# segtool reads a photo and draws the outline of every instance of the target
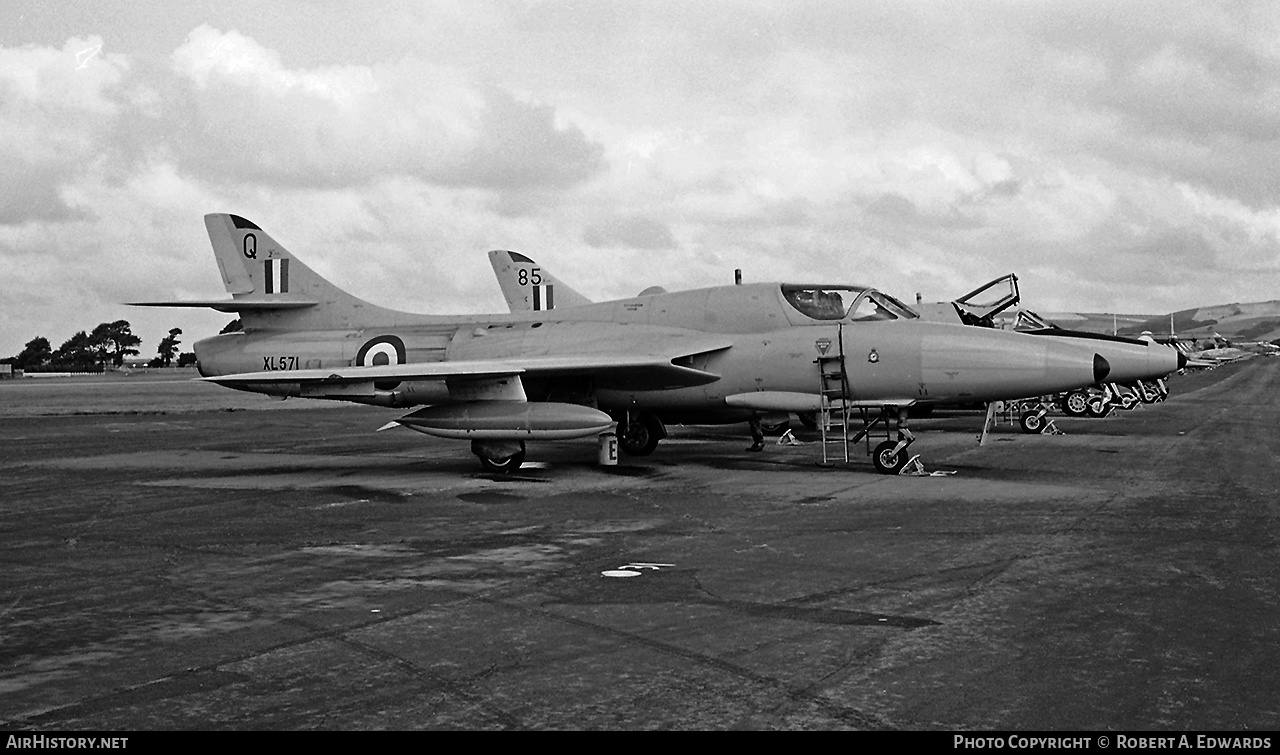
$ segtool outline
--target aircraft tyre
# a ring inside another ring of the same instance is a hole
[[[1065,414],[1075,417],[1080,417],[1085,416],[1088,410],[1090,397],[1087,391],[1083,390],[1073,390],[1065,395],[1062,400],[1062,409]]]
[[[525,457],[525,446],[523,441],[518,441],[518,450],[509,455],[499,456],[488,451],[482,452],[477,449],[473,448],[484,470],[491,473],[504,474],[512,472],[521,466]]]
[[[618,437],[619,448],[628,455],[635,456],[646,456],[653,453],[665,432],[660,420],[646,412],[631,412],[625,419],[630,421],[619,422]]]
[[[1032,410],[1021,413],[1020,420],[1020,425],[1024,433],[1029,434],[1041,434],[1044,430],[1046,425],[1043,415],[1038,411]]]
[[[761,422],[761,430],[767,435],[774,436],[780,436],[786,432],[790,426],[789,420],[785,420],[778,422]]]
[[[803,412],[797,414],[797,417],[802,426],[809,430],[815,430],[818,426],[818,418],[816,412]]]
[[[905,449],[895,454],[893,452],[898,443],[891,440],[886,440],[875,447],[872,456],[873,463],[877,470],[884,474],[898,474],[908,461],[908,455]]]
[[[1100,399],[1089,401],[1086,412],[1089,417],[1094,418],[1103,418],[1108,416],[1111,412],[1113,407],[1111,403]]]

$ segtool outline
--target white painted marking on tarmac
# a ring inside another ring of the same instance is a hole
[[[618,578],[622,578],[640,576],[643,570],[651,570],[656,571],[662,568],[667,568],[674,567],[674,564],[664,563],[635,562],[626,564],[617,569],[601,571],[602,576]]]

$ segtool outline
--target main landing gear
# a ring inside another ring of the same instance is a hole
[[[646,456],[652,453],[667,434],[664,424],[658,417],[648,411],[621,411],[612,415],[618,423],[617,436],[618,448],[631,456]],[[483,469],[488,473],[505,474],[520,468],[525,458],[525,445],[523,440],[472,440],[471,450],[478,458]]]
[[[478,457],[482,468],[488,472],[500,474],[510,473],[521,466],[525,457],[525,446],[524,441],[500,440],[490,441],[472,441],[471,447],[472,453]]]
[[[1088,410],[1091,398],[1090,393],[1087,389],[1076,389],[1064,395],[1061,402],[1061,407],[1064,413],[1073,417],[1081,417],[1085,416]]]
[[[618,445],[623,452],[632,456],[646,456],[652,454],[661,440],[667,436],[665,426],[658,417],[647,411],[629,410],[611,414],[618,423]]]

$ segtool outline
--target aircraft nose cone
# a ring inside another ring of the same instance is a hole
[[[1101,383],[1111,371],[1111,366],[1107,359],[1099,354],[1095,353],[1093,363],[1094,382]]]

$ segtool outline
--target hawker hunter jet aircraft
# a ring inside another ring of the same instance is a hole
[[[1019,311],[1013,329],[1035,335],[1096,341],[1090,345],[1110,362],[1109,382],[1121,382],[1161,378],[1185,365],[1187,360],[1174,349],[1143,340],[1064,329],[1040,319],[1034,312]],[[488,256],[511,312],[516,313],[591,304],[591,300],[561,281],[532,259],[517,252],[498,250],[490,252]],[[1020,301],[1017,276],[1010,274],[996,279],[951,302],[936,304],[917,304],[912,310],[926,320],[990,328],[997,328],[996,317]],[[654,286],[639,293],[641,297],[667,292]]]
[[[1153,403],[1168,395],[1161,378],[1189,364],[1186,357],[1173,349],[1145,340],[1063,329],[1040,318],[1033,311],[1019,310],[1012,322],[1014,330],[1039,336],[1092,341],[1087,346],[1106,358],[1111,367],[1107,384],[1072,390],[1063,395],[1060,402],[1065,413],[1074,416],[1105,416],[1114,405],[1130,408],[1138,402]],[[523,254],[501,250],[489,252],[490,261],[511,311],[520,312],[553,307],[555,293],[562,306],[577,306],[592,301],[556,278],[544,267]],[[935,304],[919,303],[912,309],[925,320],[956,323],[983,328],[1008,327],[1008,322],[997,322],[997,318],[1020,302],[1017,275],[1009,274],[989,282],[953,301]],[[1044,427],[1044,410],[1033,410],[1023,414],[1023,428],[1029,432],[1040,432]],[[924,415],[938,402],[922,403],[915,410]],[[641,292],[641,296],[666,292],[657,287]]]
[[[1033,335],[1058,339],[1071,339],[1084,343],[1106,358],[1111,367],[1107,380],[1111,384],[1130,385],[1146,380],[1158,380],[1186,366],[1186,356],[1171,347],[1151,341],[1061,328],[1041,318],[1033,312],[1021,310],[1013,321],[1013,330]],[[946,305],[917,305],[925,318],[936,321],[962,322],[967,325],[991,328],[996,326],[996,317],[1020,302],[1017,275],[1010,274],[991,281]]]
[[[988,401],[1063,391],[1104,380],[1110,369],[1107,360],[1086,346],[1010,332],[924,322],[891,297],[866,287],[763,283],[654,294],[610,302],[507,314],[450,316],[412,314],[376,307],[341,290],[307,267],[253,222],[233,214],[210,214],[204,218],[229,300],[138,303],[149,306],[202,306],[239,314],[244,330],[201,340],[194,345],[200,372],[208,380],[228,387],[276,396],[332,399],[393,407],[420,407],[398,419],[397,424],[440,437],[468,440],[486,470],[502,472],[521,466],[527,440],[589,437],[611,430],[616,421],[634,451],[650,453],[662,436],[664,422],[743,422],[765,411],[874,410],[899,416],[898,438],[879,444],[872,459],[881,471],[896,472],[903,466],[911,436],[904,423],[907,409],[916,404]]]

